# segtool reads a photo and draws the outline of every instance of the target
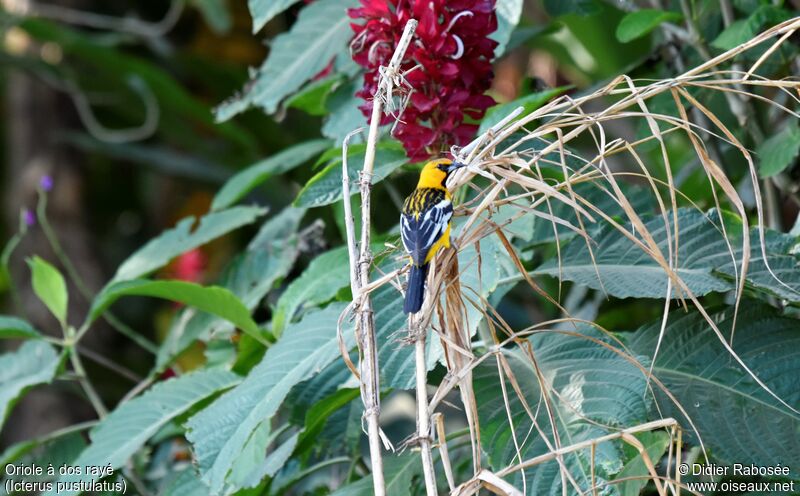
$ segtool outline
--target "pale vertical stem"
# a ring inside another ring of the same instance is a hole
[[[381,451],[381,435],[379,423],[380,407],[380,391],[378,357],[373,315],[369,294],[360,292],[369,282],[369,270],[372,260],[370,245],[371,216],[370,197],[378,133],[384,102],[390,102],[392,97],[393,79],[399,72],[400,65],[417,25],[417,21],[412,19],[406,25],[405,30],[388,67],[381,69],[381,78],[374,98],[363,167],[360,176],[361,212],[361,232],[360,249],[357,266],[351,276],[354,304],[358,316],[356,333],[362,353],[362,359],[360,364],[362,399],[364,403],[369,443],[374,495],[382,496],[386,494]],[[351,212],[347,217],[346,222],[351,268],[354,267],[354,249],[355,231]],[[343,169],[343,182],[348,183],[348,173]],[[346,213],[348,209],[349,196],[344,196]],[[349,187],[342,191],[349,194]]]
[[[374,495],[385,496],[385,484],[383,472],[379,420],[380,411],[377,357],[374,336],[374,323],[372,319],[371,305],[368,295],[360,295],[361,289],[368,280],[369,259],[364,263],[364,256],[369,257],[369,232],[366,233],[366,252],[363,248],[359,257],[356,245],[354,220],[350,203],[349,177],[347,163],[347,147],[351,136],[358,130],[347,135],[343,143],[343,160],[342,164],[345,223],[351,276],[351,288],[358,315],[356,331],[360,348],[363,352],[363,359],[360,365],[361,383],[361,394],[368,426],[367,431],[369,442]],[[366,195],[364,195],[364,184],[362,180],[362,211],[369,212],[369,185],[366,186]],[[362,221],[370,219],[362,217]],[[364,234],[362,230],[362,243]]]
[[[348,147],[351,137],[364,129],[359,128],[349,133],[348,133],[343,141],[342,150],[342,174],[343,196],[343,204],[345,220],[345,225],[351,277],[351,291],[354,297],[360,287],[360,276],[357,262],[358,258],[358,251],[356,243],[354,221],[350,196],[348,164]]]
[[[363,391],[368,428],[368,433],[373,480],[373,487],[375,495],[385,495],[385,487],[382,458],[379,420],[380,410],[378,365],[374,329],[374,324],[371,303],[368,297],[362,303],[360,320],[361,324],[364,354],[361,368]]]
[[[417,398],[417,437],[420,447],[427,496],[437,496],[436,479],[432,456],[431,443],[430,413],[427,392],[427,384],[426,341],[426,333],[424,329],[411,327],[415,333],[416,394]],[[414,319],[410,314],[409,319],[409,325],[414,325]]]
[[[362,393],[367,421],[374,489],[376,495],[381,496],[385,494],[379,422],[380,410],[380,392],[378,359],[373,316],[369,294],[354,294],[354,299],[359,299],[358,311],[359,315],[357,333],[363,354],[360,369],[361,373]],[[359,290],[368,284],[371,261],[370,238],[370,221],[371,164],[367,163],[374,161],[374,142],[372,160],[366,160],[361,176],[361,203],[362,223],[361,250],[359,260]],[[373,119],[370,130],[370,139],[373,135],[373,129],[378,123]],[[379,101],[376,97],[374,108],[381,112]]]

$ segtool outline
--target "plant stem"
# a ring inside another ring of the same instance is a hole
[[[417,437],[420,447],[427,496],[436,496],[437,492],[436,485],[436,480],[432,456],[431,445],[430,413],[428,405],[427,388],[427,366],[425,349],[426,343],[426,334],[425,329],[416,329],[410,327],[415,333],[416,396],[417,400]],[[413,313],[409,318],[409,323],[413,324]]]
[[[54,253],[79,291],[90,305],[95,297],[80,276],[78,271],[64,250],[54,230],[47,219],[47,195],[39,190],[39,200],[37,206],[37,218],[44,234]],[[108,310],[103,316],[108,323],[119,332],[133,341],[146,350],[154,354],[158,353],[158,347],[152,342],[122,322]],[[82,327],[76,338],[76,342],[80,340],[87,331],[89,327]]]
[[[101,419],[105,417],[108,413],[108,411],[94,387],[89,380],[79,356],[78,352],[74,345],[68,351],[70,356],[70,360],[74,370],[83,389],[96,412]]]
[[[12,236],[0,254],[0,273],[6,278],[14,307],[18,314],[22,314],[23,310],[19,294],[9,269],[9,260],[14,251],[22,240],[27,230],[24,220],[20,219],[20,230]]]
[[[410,19],[407,24],[389,65],[382,69],[380,82],[374,98],[363,168],[360,175],[361,213],[361,229],[360,252],[356,263],[355,234],[354,222],[349,205],[349,177],[346,165],[347,154],[346,139],[343,148],[343,186],[345,213],[345,222],[351,271],[351,287],[353,295],[353,307],[358,315],[356,333],[362,356],[360,366],[361,392],[365,410],[364,415],[367,421],[371,466],[373,477],[373,491],[376,496],[386,495],[381,448],[381,433],[379,424],[380,406],[380,392],[378,358],[374,321],[369,294],[361,294],[361,289],[368,285],[372,256],[370,246],[370,197],[379,126],[383,111],[383,102],[391,102],[394,80],[417,25],[417,20]]]

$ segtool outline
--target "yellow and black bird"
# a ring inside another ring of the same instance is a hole
[[[404,306],[404,313],[417,313],[423,305],[425,282],[430,262],[440,248],[450,246],[450,222],[453,212],[450,194],[445,184],[450,173],[464,165],[447,159],[439,159],[428,162],[423,168],[416,188],[405,200],[401,215],[401,237],[405,250],[412,257]]]

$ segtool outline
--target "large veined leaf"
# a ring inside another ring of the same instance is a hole
[[[0,315],[0,339],[37,339],[42,337],[41,333],[34,328],[27,322],[21,319],[11,316]]]
[[[302,218],[305,213],[305,209],[286,208],[278,215],[272,218],[265,223],[243,253],[238,256],[225,268],[219,284],[237,296],[249,311],[253,310],[275,284],[290,271],[298,254],[298,242],[296,232]],[[212,334],[233,331],[230,321],[210,313],[198,313],[194,308],[186,310],[175,318],[166,339],[159,349],[155,368],[160,371],[176,356],[187,348],[198,339],[207,340]]]
[[[268,113],[274,113],[283,99],[297,90],[307,81],[324,69],[337,54],[342,53],[352,35],[346,10],[357,5],[356,0],[319,0],[301,10],[298,19],[289,32],[277,36],[272,43],[268,57],[256,75],[255,80],[243,95],[224,103],[216,110],[217,120],[226,120],[252,106],[258,106]]]
[[[187,251],[200,246],[235,229],[251,223],[266,212],[264,208],[252,207],[235,207],[230,209],[208,214],[200,219],[199,225],[195,228],[196,218],[188,217],[182,220],[173,228],[164,232],[146,244],[124,262],[118,269],[109,285],[122,281],[138,278],[164,266],[175,257]]]
[[[269,348],[261,361],[241,384],[221,397],[189,420],[187,436],[194,446],[203,481],[210,486],[211,495],[224,492],[228,475],[236,456],[242,449],[260,424],[273,416],[293,386],[317,373],[340,355],[335,327],[339,316],[344,308],[344,304],[333,304],[320,311],[309,314],[298,323],[290,325],[278,341]],[[351,329],[344,329],[344,336],[349,348],[355,344]]]
[[[319,139],[306,142],[290,147],[271,157],[261,161],[239,172],[226,182],[215,196],[211,206],[212,210],[219,210],[230,206],[272,176],[285,173],[307,161],[329,148],[332,143],[328,140]]]
[[[66,324],[68,297],[66,283],[62,275],[54,266],[37,256],[35,256],[28,261],[32,274],[32,285],[35,293],[60,323],[63,328]]]
[[[0,355],[0,429],[16,399],[27,389],[38,384],[48,383],[53,379],[59,364],[60,360],[52,346],[43,341],[34,340],[23,343],[16,351]]]
[[[248,4],[253,20],[253,31],[254,33],[261,29],[264,25],[276,15],[284,11],[299,0],[249,0]]]
[[[387,455],[383,457],[386,493],[395,496],[411,496],[413,488],[412,479],[421,475],[422,468],[419,456],[413,452],[398,456]],[[330,496],[373,496],[373,480],[371,475],[358,481],[340,488]]]
[[[575,238],[562,251],[562,265],[559,269],[557,260],[551,260],[535,270],[535,274],[546,274],[583,284],[595,289],[604,289],[607,294],[620,298],[637,297],[665,298],[668,278],[663,269],[646,253],[612,226],[606,225],[592,233],[592,251],[595,258],[593,263],[585,239]],[[678,261],[674,270],[697,297],[715,291],[727,291],[734,288],[732,282],[713,275],[715,270],[733,270],[733,262],[735,258],[737,267],[741,267],[741,224],[730,216],[725,217],[726,227],[732,250],[730,252],[718,222],[720,217],[713,211],[709,214],[704,214],[693,209],[685,208],[678,211],[679,240]],[[665,226],[662,216],[650,216],[643,219],[645,226],[652,235],[664,257],[668,258],[667,236],[674,232],[672,211],[668,215],[669,223]],[[792,245],[791,237],[772,232],[767,237],[767,250],[773,253],[783,253]],[[756,257],[760,250],[757,234],[752,232],[751,239],[752,256]],[[676,298],[679,294],[673,285],[671,297]],[[631,223],[625,223],[625,228],[631,232]]]
[[[793,255],[771,255],[769,259],[769,269],[764,262],[763,257],[752,259],[746,277],[746,286],[761,292],[773,295],[791,302],[800,302],[800,258]],[[731,266],[716,269],[720,273],[732,279],[735,275]]]
[[[341,154],[338,159],[333,161],[308,181],[295,200],[294,205],[308,207],[317,207],[330,204],[342,199],[343,195],[342,186],[342,169]],[[392,172],[407,161],[405,153],[400,146],[395,143],[378,144],[376,152],[372,183],[376,184],[385,178]],[[351,195],[357,194],[359,190],[358,183],[359,172],[363,169],[365,153],[365,146],[359,145],[350,148],[348,158],[348,176],[350,180],[350,191]]]
[[[645,378],[641,370],[620,355],[586,338],[598,339],[620,347],[594,329],[583,328],[569,335],[553,331],[531,337],[530,341],[542,376],[548,385],[547,393],[558,429],[561,447],[604,435],[611,431],[601,426],[606,425],[615,428],[639,424],[646,419]],[[495,359],[488,359],[474,371],[474,385],[479,414],[483,446],[494,470],[519,462],[504,401],[499,396],[501,388]],[[503,352],[537,424],[551,444],[555,445],[551,423],[548,418],[536,372],[529,356],[517,349]],[[506,386],[511,415],[522,458],[527,459],[550,451],[541,435],[535,428],[520,399],[506,375]],[[562,494],[558,463],[551,461],[526,469],[525,475],[527,494]],[[614,487],[602,488],[602,482],[623,468],[623,457],[617,443],[606,442],[597,445],[595,463],[600,489],[615,493]],[[570,473],[584,492],[590,487],[590,452],[586,450],[565,456],[564,460]],[[522,474],[517,473],[508,477],[517,488],[522,489]],[[566,492],[575,492],[571,485]]]
[[[760,466],[790,466],[792,478],[800,477],[800,469],[795,462],[800,459],[800,416],[781,405],[761,387],[733,360],[703,317],[696,312],[677,311],[669,315],[666,332],[652,371],[675,396],[693,420],[705,445],[717,459],[725,463],[754,464]],[[781,315],[775,308],[755,302],[741,304],[736,322],[733,347],[747,366],[784,401],[800,410],[800,390],[797,386],[797,379],[800,375],[800,360],[796,352],[800,347],[800,320]],[[653,355],[661,325],[660,320],[633,333],[627,344],[635,353]],[[657,392],[660,415],[674,417],[688,430],[683,415],[671,401]],[[734,310],[727,308],[711,316],[725,336],[730,336]]]
[[[185,412],[198,402],[221,390],[231,387],[242,379],[229,371],[214,370],[191,373],[156,385],[140,396],[122,404],[90,432],[91,443],[74,462],[74,466],[106,466],[110,464],[114,469],[119,468],[161,428],[168,422]],[[64,476],[58,481],[73,483],[81,481],[85,483],[98,480],[97,476],[85,472],[79,475]],[[58,495],[77,494],[81,491],[59,491]],[[56,491],[50,491],[47,495],[55,495]]]
[[[114,284],[106,287],[95,299],[89,313],[90,322],[95,320],[112,304],[122,296],[145,296],[165,299],[190,305],[200,310],[216,315],[229,321],[260,342],[265,343],[257,324],[252,319],[249,311],[235,295],[225,288],[217,287],[206,287],[193,283],[183,281],[167,280],[158,281],[135,279]]]
[[[278,336],[303,306],[319,305],[332,299],[340,289],[350,284],[350,274],[349,257],[346,247],[339,247],[316,257],[300,277],[290,283],[277,302],[272,321],[272,332]]]
[[[549,202],[541,202],[535,209],[540,215],[529,214],[535,218],[531,243],[538,244],[554,242],[557,236],[563,247],[566,241],[576,236],[575,230],[565,225],[556,223],[554,228],[553,222],[547,217],[551,216],[562,219],[577,229],[579,225],[574,209],[566,203],[551,197]],[[593,205],[611,217],[619,218],[624,216],[624,211],[613,197],[613,191],[603,183],[593,181],[572,185],[572,191],[576,196]],[[557,151],[542,155],[541,151],[548,145],[547,141],[539,139],[528,139],[516,148],[520,153],[541,155],[538,163],[545,179],[552,178],[560,182],[564,180],[560,155]],[[652,193],[642,187],[623,182],[618,185],[636,212],[642,214],[654,211],[655,201]],[[568,149],[564,159],[567,167],[577,169],[584,165]],[[523,136],[516,133],[503,142],[510,145],[518,142]],[[569,196],[569,191],[563,190],[564,195]]]

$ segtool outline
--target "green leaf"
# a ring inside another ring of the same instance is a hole
[[[267,221],[244,251],[226,266],[218,284],[229,290],[239,298],[247,309],[252,311],[278,281],[289,273],[299,253],[297,230],[306,210],[288,207]],[[193,309],[187,309],[174,319],[166,339],[159,349],[156,362],[156,370],[163,370],[171,360],[198,340],[207,340],[211,334],[225,336],[233,329],[229,322],[215,315],[206,313],[198,313]]]
[[[229,207],[237,202],[251,191],[271,177],[287,172],[306,162],[329,148],[332,143],[328,140],[319,139],[306,142],[290,147],[275,155],[259,162],[239,172],[226,182],[215,196],[210,209],[217,211]]]
[[[383,460],[384,464],[384,474],[386,493],[395,496],[411,496],[415,494],[414,490],[413,479],[421,476],[422,468],[419,456],[413,453],[408,453],[399,456],[385,455]],[[372,475],[369,475],[361,479],[338,489],[330,496],[370,496],[374,495]]]
[[[34,475],[22,477],[15,477],[18,482],[21,478],[27,482],[52,483],[58,478],[58,468],[66,465],[71,466],[80,453],[88,444],[82,432],[76,431],[69,431],[69,426],[61,430],[62,433],[53,438],[44,438],[29,440],[34,445],[29,449],[23,448],[7,455],[14,456],[18,454],[19,458],[10,460],[16,462],[15,465],[36,466],[40,467],[44,470],[41,475]],[[51,464],[54,469],[54,474],[50,475],[47,470]],[[0,492],[4,496],[9,496],[3,487]],[[13,496],[24,492],[12,492]],[[3,467],[7,466],[4,461]],[[18,449],[21,445],[16,445]],[[33,494],[27,492],[23,494]]]
[[[625,213],[621,206],[608,193],[608,188],[594,182],[587,182],[573,185],[574,193],[598,208],[612,218],[625,218]],[[534,230],[532,243],[536,245],[555,242],[557,236],[562,244],[576,236],[576,232],[566,226],[559,224],[554,225],[547,217],[536,217],[534,223]],[[620,189],[630,202],[633,209],[641,214],[654,211],[655,201],[652,194],[639,186],[626,183],[619,183]],[[574,226],[578,226],[576,215],[573,208],[566,203],[556,200],[550,200],[549,205],[544,201],[536,210],[542,214],[566,220]],[[560,158],[556,156],[546,157],[547,160],[551,159],[560,164]],[[570,167],[569,157],[567,157],[567,166]]]
[[[32,281],[33,289],[37,296],[45,305],[60,323],[62,327],[66,326],[68,295],[65,280],[61,274],[54,266],[37,256],[27,260],[32,272]]]
[[[221,121],[226,120],[252,106],[258,106],[268,113],[274,113],[281,102],[326,67],[337,54],[343,53],[352,35],[349,25],[350,19],[346,12],[347,8],[357,6],[356,0],[320,0],[302,9],[297,20],[289,32],[277,36],[272,43],[270,52],[252,84],[242,96],[223,103],[216,111],[216,118]]]
[[[258,31],[275,16],[299,1],[300,0],[249,0],[248,4],[251,15],[253,19],[253,32],[256,33]]]
[[[535,417],[539,431],[533,430],[533,422],[507,376],[505,378],[511,417],[523,460],[551,451],[541,436],[546,435],[551,445],[555,445],[552,423],[544,406],[539,377],[543,377],[548,385],[547,392],[562,446],[566,446],[605,435],[621,427],[637,425],[647,419],[646,380],[642,371],[623,357],[592,340],[602,341],[619,350],[619,344],[593,328],[569,326],[563,333],[557,330],[535,335],[529,339],[538,367],[538,372],[527,353],[517,349],[503,349],[503,355],[507,360],[529,409]],[[492,468],[499,469],[518,461],[505,402],[498,396],[501,389],[497,365],[492,358],[476,368],[473,381],[480,422],[482,444]],[[550,461],[524,470],[528,494],[561,494],[561,480],[557,461]],[[605,482],[624,467],[619,442],[605,442],[597,445],[595,453],[596,475],[599,491],[603,492]],[[583,491],[591,492],[590,454],[589,449],[564,456],[567,469]],[[521,473],[517,473],[509,478],[517,488],[522,489]],[[568,492],[575,492],[570,485]]]
[[[266,477],[274,477],[290,457],[298,441],[298,433],[294,433],[286,439],[270,450],[270,446],[274,444],[279,435],[283,433],[285,429],[280,428],[275,431],[271,431],[269,422],[265,421],[260,424],[232,465],[231,472],[228,477],[228,486],[225,491],[229,494],[240,489],[256,487]]]
[[[650,473],[640,452],[630,445],[624,444],[622,448],[629,460],[615,478],[623,481],[618,484],[620,496],[638,496],[647,483]],[[635,435],[644,446],[646,453],[653,464],[657,465],[669,446],[670,437],[665,431],[646,431]],[[629,480],[622,480],[626,478],[632,478]]]
[[[146,275],[168,264],[170,260],[183,253],[200,246],[231,231],[254,222],[257,218],[265,213],[265,209],[257,207],[236,207],[226,210],[209,213],[200,219],[199,225],[193,229],[196,222],[195,217],[188,217],[183,219],[173,228],[164,232],[150,241],[127,259],[118,269],[109,285],[122,281],[138,278]]]
[[[665,22],[677,21],[683,18],[679,13],[654,9],[642,9],[626,14],[617,27],[616,36],[620,42],[625,43],[635,40],[646,35],[661,24]]]
[[[544,0],[544,6],[546,11],[550,16],[555,17],[572,14],[580,16],[588,16],[596,14],[601,11],[600,7],[595,3],[595,0]]]
[[[324,136],[334,140],[337,147],[341,146],[347,134],[367,124],[367,120],[359,108],[365,101],[359,97],[355,96],[358,86],[355,80],[342,85],[331,94],[327,101],[328,115],[323,124],[321,131]],[[350,145],[360,143],[361,135],[357,134],[351,138]]]
[[[295,206],[310,207],[317,207],[334,203],[342,198],[342,163],[339,157],[310,179],[299,193],[294,202]],[[393,142],[379,143],[376,152],[372,184],[377,184],[407,161],[405,153],[397,143]],[[359,145],[350,147],[348,158],[348,176],[350,180],[350,195],[357,194],[359,190],[357,182],[360,172],[363,168],[365,153],[365,146]]]
[[[558,260],[552,260],[535,270],[534,274],[549,275],[589,286],[594,289],[604,289],[608,294],[620,298],[635,297],[666,298],[667,276],[663,269],[645,252],[612,226],[606,225],[591,234],[594,259],[593,263],[585,239],[576,237],[562,251],[562,266],[559,272]],[[719,215],[714,211],[707,215],[689,208],[678,209],[679,243],[677,265],[674,270],[697,297],[712,292],[722,292],[734,289],[732,282],[715,276],[714,271],[733,270],[732,256],[719,225]],[[664,256],[668,256],[667,235],[674,232],[672,212],[669,212],[667,230],[661,216],[643,216],[643,222]],[[736,218],[728,218],[725,223],[737,266],[741,267],[741,225]],[[771,231],[767,240],[767,251],[773,253],[783,253],[793,244],[789,237]],[[759,252],[758,236],[754,231],[751,235],[752,257],[756,257]],[[671,298],[678,298],[678,293],[673,284]],[[631,224],[625,223],[624,227],[630,232]]]
[[[251,317],[249,311],[239,299],[227,289],[219,287],[206,287],[193,283],[183,281],[165,280],[155,281],[139,279],[117,283],[106,287],[95,299],[89,313],[89,322],[94,321],[112,304],[119,298],[123,296],[145,296],[165,299],[190,305],[202,311],[216,315],[229,321],[261,343],[267,345],[258,326]]]
[[[0,355],[0,429],[17,398],[25,391],[32,386],[51,382],[61,361],[52,346],[43,341],[25,341],[16,351]]]
[[[290,325],[278,341],[269,348],[261,361],[240,385],[222,396],[189,420],[187,437],[193,444],[203,481],[209,485],[212,493],[220,493],[226,486],[226,480],[238,453],[242,450],[253,433],[264,420],[272,418],[293,386],[313,376],[329,363],[339,357],[339,347],[336,332],[336,323],[345,305],[336,303],[320,311],[309,314],[297,324]],[[348,348],[354,345],[352,329],[346,328],[342,332]]]
[[[224,34],[229,32],[232,26],[232,19],[227,4],[227,0],[192,0],[192,2],[201,12],[208,26],[217,34]]]
[[[309,83],[297,93],[286,100],[285,106],[288,108],[294,108],[302,110],[310,115],[319,116],[324,116],[328,113],[326,102],[334,87],[341,81],[341,77],[334,75],[315,81]]]
[[[299,278],[292,281],[280,297],[273,314],[272,327],[273,334],[280,335],[285,327],[303,307],[317,306],[334,298],[340,289],[350,284],[349,258],[346,245],[316,256]]]
[[[521,118],[531,113],[542,106],[553,98],[563,93],[570,88],[568,85],[530,94],[508,103],[496,105],[488,110],[480,125],[478,134],[483,133],[502,120],[518,107],[522,106],[524,110],[517,119]]]
[[[189,410],[195,404],[221,390],[226,389],[238,383],[241,379],[231,372],[220,370],[212,370],[191,373],[156,385],[140,396],[122,404],[90,432],[91,443],[79,456],[74,465],[111,466],[115,469],[119,468],[167,423]],[[65,476],[58,480],[65,482],[91,482],[100,478],[85,473],[81,475]],[[60,491],[58,495],[78,494],[78,491]],[[55,495],[56,491],[50,491],[47,495]]]
[[[754,25],[751,19],[739,19],[732,23],[711,42],[711,45],[722,50],[729,50],[753,38],[757,33],[758,26]]]
[[[505,51],[507,45],[511,37],[511,34],[519,23],[524,2],[521,0],[497,0],[495,8],[498,23],[497,30],[490,35],[490,38],[498,42],[498,46],[495,49],[495,58],[500,57]]]
[[[192,466],[189,466],[179,473],[167,486],[162,495],[165,496],[208,496],[208,487],[204,485]]]
[[[769,260],[769,268],[772,272],[771,274],[760,255],[751,260],[746,277],[746,286],[759,292],[764,293],[796,303],[800,302],[800,258],[792,255],[770,255]],[[735,276],[732,265],[716,269],[721,274],[732,280]],[[773,274],[780,280],[776,280]]]
[[[34,328],[27,322],[18,318],[10,316],[0,315],[0,339],[38,339],[42,338],[41,333]]]
[[[729,50],[746,42],[755,37],[765,24],[770,25],[776,24],[792,17],[792,15],[784,9],[771,5],[760,5],[747,19],[740,19],[735,21],[729,26],[712,41],[711,45],[722,50]]]
[[[759,159],[759,175],[762,177],[770,177],[775,176],[794,164],[800,150],[800,128],[793,119],[782,131],[766,140],[757,148],[757,155]]]
[[[800,416],[781,405],[734,362],[706,321],[698,312],[677,311],[670,314],[665,333],[654,367],[653,372],[675,396],[693,420],[707,448],[723,463],[754,464],[760,466],[789,466],[792,478],[800,477],[800,468],[790,462],[800,459]],[[739,308],[732,347],[747,366],[784,401],[796,408],[800,408],[800,392],[796,378],[800,376],[800,360],[796,352],[800,347],[800,321],[780,314],[776,309],[756,302],[744,302]],[[634,332],[627,344],[633,352],[650,355],[654,352],[662,324],[660,319]],[[686,426],[683,415],[672,402],[657,390],[658,418],[672,416]],[[710,315],[725,337],[730,336],[734,312],[730,307]]]
[[[340,389],[330,396],[313,405],[307,412],[303,431],[297,443],[297,450],[300,454],[311,449],[315,444],[321,431],[322,431],[330,416],[359,396],[360,392],[358,388],[347,388]]]

